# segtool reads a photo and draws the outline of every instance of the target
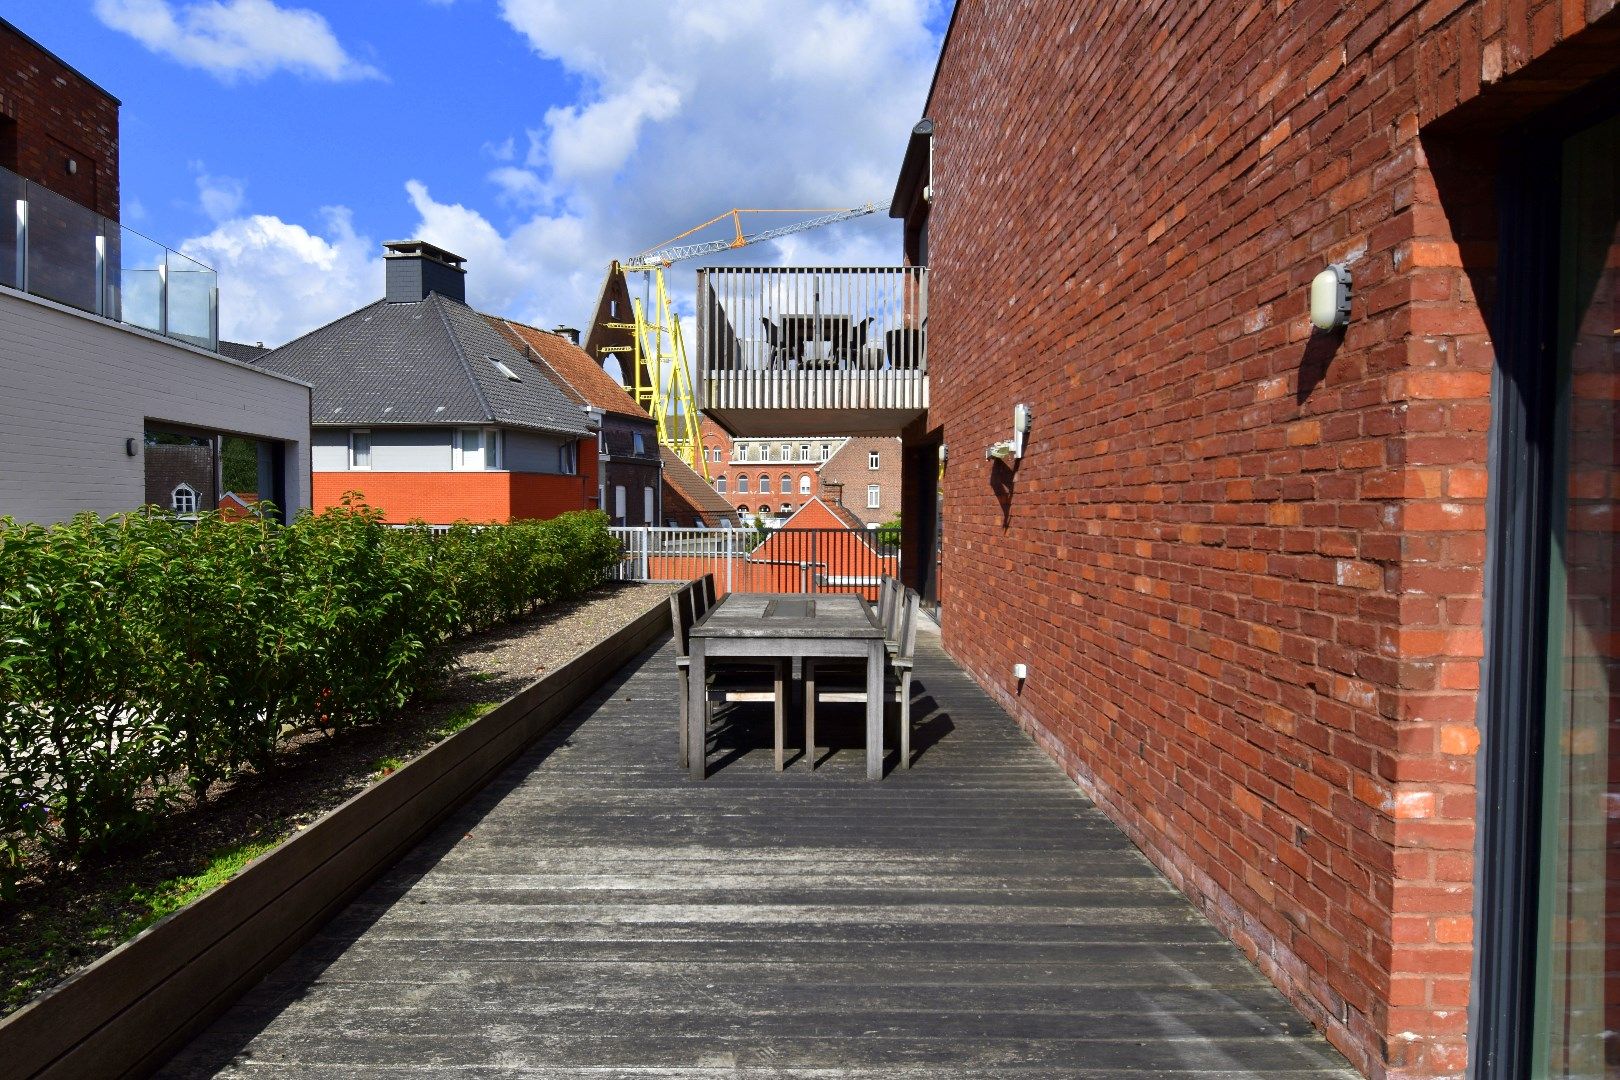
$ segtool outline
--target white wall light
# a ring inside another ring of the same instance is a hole
[[[1348,267],[1340,262],[1330,265],[1313,278],[1310,288],[1310,321],[1316,330],[1332,332],[1344,329],[1349,321],[1351,298],[1351,275]]]
[[[1024,454],[1026,437],[1034,413],[1027,404],[1015,404],[1013,423],[1013,439],[997,442],[986,449],[986,458],[1006,462],[1021,459]]]

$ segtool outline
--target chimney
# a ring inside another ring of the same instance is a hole
[[[553,333],[567,340],[572,344],[578,346],[580,343],[580,329],[558,324],[558,326],[554,328]]]
[[[820,492],[824,497],[824,501],[837,506],[842,506],[843,483],[823,477],[820,482]]]
[[[388,303],[416,303],[425,300],[430,293],[436,292],[459,302],[465,302],[465,260],[457,255],[420,240],[385,242],[385,298]]]

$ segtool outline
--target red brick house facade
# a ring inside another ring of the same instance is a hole
[[[898,517],[901,509],[902,468],[900,439],[891,437],[860,437],[847,439],[817,471],[819,484],[824,498],[838,504],[868,527],[880,526]]]
[[[1589,550],[1559,570],[1575,613],[1581,567],[1612,566],[1612,533],[1526,505],[1526,491],[1574,501],[1590,523],[1612,521],[1615,296],[1613,82],[1620,69],[1620,17],[1613,0],[1390,0],[1318,5],[1113,5],[966,0],[957,6],[924,114],[933,121],[930,188],[897,192],[910,258],[930,265],[929,430],[907,433],[907,539],[916,538],[943,443],[942,609],[945,646],[1357,1067],[1371,1077],[1464,1076],[1573,1075],[1614,1075],[1616,1014],[1618,904],[1595,854],[1595,902],[1542,866],[1582,826],[1619,866],[1598,798],[1526,810],[1542,778],[1538,740],[1611,778],[1603,716],[1560,729],[1518,682],[1541,624],[1512,598],[1540,596],[1535,552]],[[1574,403],[1556,415],[1520,352],[1550,339],[1559,274],[1525,280],[1544,250],[1564,251],[1563,280],[1586,281],[1575,315]],[[1567,486],[1526,474],[1558,415],[1601,428],[1591,468],[1569,463]],[[1352,276],[1349,326],[1315,333],[1307,317],[1309,282],[1335,262]],[[1588,666],[1614,686],[1613,576],[1591,586]],[[1023,459],[988,460],[985,448],[1010,437],[1016,403],[1035,411]],[[1536,946],[1535,891],[1565,912],[1562,935]],[[1493,441],[1527,453],[1493,458]]]
[[[835,437],[754,437],[736,440],[707,416],[701,422],[702,449],[714,487],[748,523],[756,516],[769,520],[785,520],[822,493],[818,468],[833,457],[845,440]]]
[[[0,166],[113,220],[119,219],[119,100],[0,18]]]

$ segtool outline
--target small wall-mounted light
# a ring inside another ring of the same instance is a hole
[[[1348,267],[1340,262],[1330,265],[1313,278],[1310,288],[1310,320],[1315,329],[1326,332],[1332,332],[1344,329],[1349,321],[1351,298],[1351,275]]]
[[[68,158],[66,162],[66,170],[69,175],[76,175],[78,168],[78,161],[74,158]]]
[[[942,442],[938,448],[938,461],[942,466],[946,463],[948,456],[947,446]]]
[[[125,445],[126,455],[132,458],[138,456],[138,441],[134,438],[128,438]]]
[[[1015,663],[1013,670],[1015,680],[1019,682],[1026,681],[1028,673],[1026,664],[1022,663]]]
[[[1033,413],[1029,405],[1020,403],[1015,405],[1013,421],[1013,438],[992,444],[986,451],[986,458],[1006,462],[1010,462],[1022,458],[1025,448],[1026,435],[1029,430]]]

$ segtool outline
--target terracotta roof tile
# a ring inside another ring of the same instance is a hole
[[[650,419],[649,414],[635,402],[622,386],[581,348],[559,335],[535,327],[494,316],[485,316],[521,350],[525,345],[583,402],[606,412],[645,420]]]

